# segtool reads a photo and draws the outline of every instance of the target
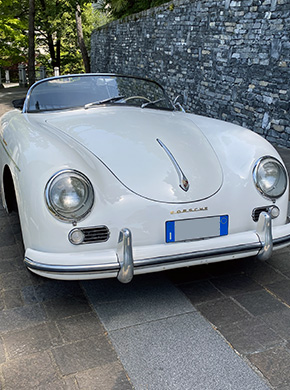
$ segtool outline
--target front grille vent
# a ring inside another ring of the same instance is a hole
[[[110,235],[110,232],[107,226],[101,225],[103,226],[99,226],[87,228],[76,228],[69,232],[68,238],[70,242],[74,245],[88,244],[93,243],[98,243],[105,242],[109,239]]]
[[[255,208],[252,212],[252,218],[254,222],[257,222],[259,219],[260,214],[264,211],[267,212],[270,210],[268,209],[272,206],[265,206],[267,207],[263,207]]]
[[[105,242],[109,239],[110,233],[108,227],[104,226],[96,226],[98,227],[87,228],[81,229],[84,235],[84,239],[83,244],[88,243]]]

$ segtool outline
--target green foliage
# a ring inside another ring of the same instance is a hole
[[[58,43],[60,47],[60,61],[61,73],[75,73],[84,71],[81,54],[78,46],[76,30],[75,12],[76,8],[76,0],[35,0],[36,66],[41,65],[46,65],[49,75],[52,74],[55,63],[58,56],[57,49]],[[27,63],[28,45],[28,20],[29,0],[0,0],[0,67],[10,67],[18,64],[22,62]],[[107,22],[108,18],[104,13],[99,10],[94,9],[91,1],[85,0],[79,0],[82,12],[82,22],[85,42],[89,52],[90,44],[90,36],[93,29]]]
[[[60,40],[60,61],[61,73],[73,73],[84,72],[84,68],[80,51],[78,46],[76,29],[75,12],[76,2],[73,0],[36,0],[39,2],[45,2],[46,6],[45,13],[37,12],[38,25],[41,26],[37,40],[39,52],[38,59],[42,64],[46,65],[47,69],[52,73],[54,65],[51,60],[51,52],[48,56],[47,49],[47,36],[50,35]],[[82,23],[85,42],[88,52],[90,51],[90,36],[94,28],[106,23],[108,19],[104,13],[99,10],[95,10],[90,1],[78,1],[82,8]]]
[[[168,0],[103,0],[103,9],[109,8],[111,13],[114,18],[121,18],[153,7],[158,6],[164,3],[168,2]]]
[[[28,23],[27,17],[28,7],[27,1],[15,0],[0,0],[0,67],[10,67],[14,65],[27,60],[27,55],[28,39],[27,35]]]

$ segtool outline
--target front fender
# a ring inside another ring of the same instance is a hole
[[[29,114],[17,114],[8,116],[2,132],[2,138],[7,143],[5,157],[0,159],[3,171],[5,165],[9,166],[13,179],[24,243],[25,247],[37,250],[47,250],[60,251],[65,250],[63,243],[67,241],[68,233],[72,228],[72,224],[62,222],[53,217],[47,207],[45,199],[45,187],[50,178],[59,171],[65,169],[74,169],[81,172],[88,177],[94,187],[95,195],[95,201],[94,208],[101,208],[103,202],[116,201],[128,192],[104,165],[84,147],[60,132],[54,131],[45,126],[43,121],[30,120]],[[88,216],[85,223],[96,225],[99,221],[89,221],[91,216]],[[106,191],[107,199],[103,197],[104,190]]]

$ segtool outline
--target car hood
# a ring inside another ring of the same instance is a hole
[[[216,193],[221,188],[223,177],[222,170],[217,157],[209,142],[200,130],[187,115],[180,113],[129,107],[111,107],[107,106],[69,112],[50,116],[46,121],[50,125],[71,137],[86,148],[105,164],[110,171],[129,189],[140,196],[159,202],[174,203],[182,203],[193,202],[205,199]]]

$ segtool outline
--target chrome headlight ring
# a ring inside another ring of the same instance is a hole
[[[62,170],[53,175],[48,182],[45,189],[45,197],[48,209],[56,218],[64,222],[76,222],[84,219],[91,210],[94,202],[94,192],[92,184],[86,176],[80,172],[75,170]]]
[[[279,160],[273,157],[269,156],[264,156],[257,161],[254,167],[253,172],[253,177],[254,183],[256,187],[263,197],[274,200],[280,197],[285,193],[287,186],[287,174],[285,169]]]

